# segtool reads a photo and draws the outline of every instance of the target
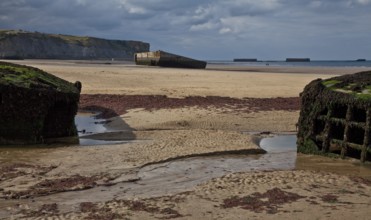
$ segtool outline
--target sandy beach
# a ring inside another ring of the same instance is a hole
[[[84,139],[104,141],[98,145],[93,144],[84,146],[65,144],[25,147],[8,146],[0,148],[0,219],[314,219],[368,219],[370,213],[371,195],[371,163],[362,164],[352,159],[344,160],[297,154],[293,152],[274,155],[259,147],[260,139],[282,134],[295,135],[300,106],[299,95],[310,81],[319,78],[325,78],[368,70],[363,68],[277,67],[255,67],[210,65],[204,70],[181,69],[138,66],[130,62],[115,62],[28,60],[13,61],[39,68],[71,82],[79,81],[83,84],[80,105],[80,114],[89,116],[91,111],[99,111],[105,132],[84,133]],[[250,164],[256,164],[249,170],[243,170]],[[203,160],[210,164],[216,161],[215,165],[204,165]],[[234,160],[245,165],[236,166]],[[181,167],[190,167],[179,173]],[[284,158],[275,164],[278,157]],[[119,141],[115,145],[109,141]]]

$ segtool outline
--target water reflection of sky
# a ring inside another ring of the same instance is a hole
[[[282,152],[295,151],[297,150],[296,143],[297,138],[296,135],[278,135],[276,136],[264,138],[260,141],[260,147],[267,151],[269,153],[277,153]]]
[[[92,145],[105,145],[120,144],[130,142],[128,141],[122,141],[102,140],[98,140],[86,138],[84,138],[85,136],[93,134],[102,133],[108,132],[109,130],[106,126],[105,128],[106,120],[104,119],[96,119],[96,114],[77,114],[75,117],[75,122],[79,137],[79,145],[85,146]]]
[[[107,132],[107,128],[104,125],[106,120],[102,119],[96,119],[95,116],[97,115],[85,114],[77,114],[75,118],[75,123],[78,131],[79,137],[84,136],[96,133],[100,133]]]

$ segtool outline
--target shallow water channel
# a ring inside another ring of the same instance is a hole
[[[141,179],[137,184],[150,185],[154,186],[158,185],[162,186],[167,185],[164,188],[170,189],[172,184],[176,188],[181,187],[188,188],[196,185],[209,179],[222,176],[229,173],[254,171],[263,170],[289,170],[295,168],[296,158],[296,144],[289,146],[288,144],[296,142],[296,135],[288,135],[283,137],[280,136],[264,139],[260,143],[262,148],[268,151],[268,154],[254,155],[239,155],[241,156],[233,155],[201,157],[194,157],[172,161],[160,164],[156,164],[143,167],[139,172],[138,175]],[[276,143],[276,148],[271,146],[271,143]]]
[[[159,195],[181,191],[183,191],[209,179],[222,176],[229,173],[254,171],[263,170],[290,170],[295,168],[296,159],[297,155],[296,150],[296,135],[292,134],[263,138],[259,144],[268,154],[246,155],[202,156],[198,156],[182,159],[178,159],[167,162],[144,166],[138,170],[137,175],[139,180],[134,183],[128,183],[118,184],[118,187],[125,192],[125,196],[132,195],[132,196]],[[123,143],[120,141],[112,141],[107,140],[103,141],[86,139],[84,136],[96,133],[101,133],[111,131],[105,127],[105,121],[95,119],[93,115],[84,115],[76,117],[76,122],[80,138],[80,145],[98,144],[102,143],[107,144]],[[120,194],[111,185],[110,190],[116,191],[114,194],[118,197]]]
[[[285,170],[302,169],[328,171],[342,174],[355,175],[371,179],[371,168],[370,164],[365,164],[361,165],[358,161],[351,162],[310,155],[305,155],[297,154],[296,149],[296,134],[273,134],[262,138],[257,143],[268,153],[256,155],[233,155],[192,157],[184,159],[178,159],[167,162],[149,165],[140,168],[134,169],[131,175],[134,181],[124,181],[128,179],[127,174],[123,174],[121,183],[119,178],[115,180],[115,184],[110,186],[99,186],[87,190],[61,193],[40,197],[32,205],[47,203],[58,203],[61,210],[68,211],[72,209],[76,209],[81,202],[101,202],[116,199],[141,198],[167,195],[186,191],[201,183],[216,177],[220,177],[229,173],[259,171]],[[80,145],[114,144],[125,143],[125,141],[113,141],[106,140],[102,141],[87,139],[84,136],[96,133],[108,132],[110,130],[105,127],[105,121],[95,119],[93,115],[81,115],[76,117],[76,122],[80,138]],[[19,199],[17,203],[23,203]],[[24,203],[29,203],[25,199]]]
[[[362,164],[357,160],[347,161],[312,155],[307,155],[297,154],[296,137],[296,133],[282,134],[274,134],[261,138],[259,132],[246,132],[246,134],[257,136],[259,140],[257,144],[262,148],[267,151],[267,154],[259,155],[233,155],[198,157],[197,156],[184,159],[180,159],[164,163],[146,166],[140,169],[138,175],[143,183],[145,181],[157,184],[164,182],[167,184],[178,183],[191,186],[212,178],[235,172],[243,172],[265,170],[284,170],[301,169],[332,172],[340,174],[360,176],[371,180],[371,163]],[[83,137],[90,134],[109,132],[116,131],[105,126],[107,121],[96,119],[94,114],[81,114],[77,115],[75,120],[79,133],[79,139],[80,145],[120,144],[135,141],[133,140],[121,140],[117,141],[107,140],[94,140]]]
[[[125,183],[119,186],[124,191],[126,196],[130,195],[135,196],[144,195],[160,195],[179,191],[183,191],[209,179],[222,176],[229,173],[254,171],[263,170],[290,170],[295,168],[297,154],[296,151],[296,134],[286,135],[274,136],[261,139],[259,145],[268,152],[267,154],[247,155],[200,156],[198,156],[182,159],[178,159],[167,162],[144,166],[138,170],[137,177],[140,179],[133,184]],[[76,122],[80,138],[80,145],[98,144],[102,143],[107,144],[123,143],[120,141],[111,141],[107,140],[103,141],[86,139],[84,136],[96,133],[108,132],[110,130],[105,127],[104,120],[96,120],[93,115],[83,115],[76,118]],[[118,197],[120,193],[115,192]],[[109,187],[113,189],[117,187]]]
[[[46,203],[57,203],[59,208],[63,212],[67,212],[77,210],[81,202],[101,202],[118,199],[142,198],[160,196],[183,192],[191,189],[196,185],[216,177],[220,177],[229,173],[254,171],[263,170],[290,170],[295,168],[296,154],[296,149],[292,143],[295,143],[295,134],[262,139],[261,144],[270,153],[258,155],[233,155],[198,157],[193,157],[145,166],[137,169],[131,174],[123,174],[122,178],[124,182],[120,182],[120,177],[115,180],[116,184],[109,186],[100,186],[81,191],[65,192],[39,197],[31,202],[27,199],[23,200],[17,200],[16,203],[26,203],[31,206],[39,206]],[[277,149],[271,145],[274,141],[276,143]],[[12,205],[13,201],[7,201],[8,205]],[[125,181],[131,178],[135,181]]]

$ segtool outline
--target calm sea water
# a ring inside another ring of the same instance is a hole
[[[247,66],[296,66],[301,67],[299,66],[318,67],[371,67],[371,60],[363,61],[320,61],[312,60],[314,61],[306,62],[297,62],[275,61],[265,61],[249,62],[245,62],[223,61],[206,61],[210,64],[221,65],[226,65]]]

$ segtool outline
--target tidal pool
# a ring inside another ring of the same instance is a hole
[[[108,132],[113,131],[113,130],[106,127],[107,120],[103,119],[97,119],[96,117],[97,113],[91,113],[83,114],[81,113],[76,115],[75,120],[76,127],[78,131],[79,141],[79,145],[82,146],[96,145],[100,145],[119,144],[126,143],[129,141],[114,140],[116,141],[110,140],[97,140],[86,137],[93,134],[104,133]]]
[[[89,135],[110,132],[114,130],[105,126],[107,121],[103,119],[97,119],[96,117],[97,113],[83,113],[79,112],[75,117],[75,124],[78,131],[78,137],[73,137],[59,138],[46,141],[51,143],[32,145],[18,145],[0,146],[0,162],[11,162],[15,161],[18,163],[28,163],[32,161],[41,161],[44,155],[51,151],[57,147],[77,147],[81,146],[104,145],[120,144],[125,143],[132,142],[135,140],[102,140],[92,139],[88,137]]]
[[[75,118],[75,122],[78,132],[78,137],[79,141],[78,145],[82,146],[103,145],[108,145],[121,144],[139,141],[142,140],[136,140],[130,129],[129,130],[125,129],[121,130],[114,129],[106,125],[111,121],[104,119],[97,119],[96,117],[98,113],[78,113]],[[113,140],[109,138],[104,138],[104,134],[113,133],[115,132],[126,132],[128,136],[124,139],[115,139]],[[100,138],[95,137],[98,134],[100,134]]]
[[[284,152],[297,151],[297,147],[296,144],[297,138],[295,134],[291,134],[289,135],[276,135],[271,137],[267,137],[260,140],[259,146],[265,150],[269,153],[277,153]]]
[[[78,131],[79,137],[81,137],[92,134],[108,132],[109,130],[104,126],[107,120],[103,119],[97,119],[96,117],[98,113],[78,113],[75,117],[75,121],[76,127]]]

